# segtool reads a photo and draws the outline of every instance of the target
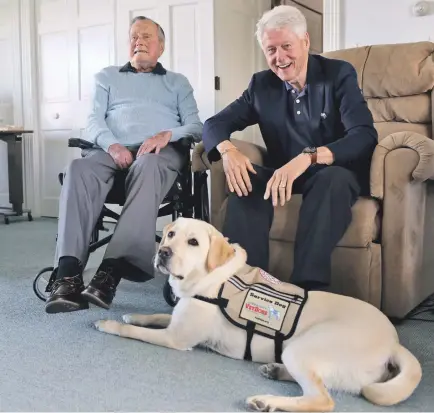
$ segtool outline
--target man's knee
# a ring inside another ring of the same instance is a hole
[[[231,209],[235,209],[245,211],[264,209],[272,208],[271,200],[264,200],[265,186],[261,185],[257,185],[254,180],[252,183],[252,191],[247,193],[249,194],[246,197],[245,195],[239,196],[235,191],[229,193],[228,200],[228,207]]]
[[[254,197],[258,203],[257,199],[262,198],[262,200],[265,193],[266,187],[269,178],[265,176],[261,169],[256,168],[254,169],[258,172],[255,174],[249,171],[247,171],[251,187],[251,191],[249,191],[247,196],[238,197],[237,193],[233,192],[234,197],[239,198],[244,202],[247,198],[249,202],[253,202]],[[247,181],[243,179],[246,187],[248,189]],[[241,185],[239,185],[239,186],[241,190]]]
[[[158,164],[158,155],[153,153],[145,153],[136,158],[131,167],[132,168],[134,167],[139,168],[143,167],[147,165],[153,166]]]
[[[323,169],[316,174],[315,179],[315,185],[319,185],[325,187],[338,191],[352,190],[358,193],[360,189],[356,176],[353,172],[345,168],[338,166],[330,166]]]
[[[96,180],[98,180],[104,183],[108,183],[115,172],[115,167],[114,162],[112,162],[111,158],[107,160],[105,157],[109,157],[111,156],[101,151],[92,156],[89,156],[73,159],[67,167],[64,173],[64,182],[84,181],[89,182]],[[113,165],[109,164],[113,163]]]
[[[91,164],[88,159],[84,158],[78,158],[73,160],[72,160],[68,166],[65,171],[65,179],[72,179],[80,177],[87,174],[87,173],[91,171]]]
[[[163,168],[169,168],[169,165],[157,154],[147,153],[140,156],[134,161],[129,170],[130,174],[135,175],[139,175],[143,173],[149,174],[150,171],[155,171],[159,170]]]

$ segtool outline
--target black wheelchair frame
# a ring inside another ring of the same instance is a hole
[[[208,175],[206,171],[200,172],[192,172],[190,150],[194,148],[194,141],[189,138],[185,138],[175,143],[181,151],[185,151],[186,161],[183,169],[166,195],[159,209],[158,217],[171,215],[173,221],[182,216],[210,222],[208,188],[207,179]],[[88,252],[88,256],[99,248],[109,243],[112,238],[112,234],[100,239],[100,231],[109,231],[104,226],[104,219],[111,218],[117,222],[121,218],[119,214],[104,205],[92,234]],[[33,282],[33,290],[37,297],[43,301],[47,300],[47,294],[51,292],[55,279],[54,267],[44,267],[36,276]],[[125,179],[128,171],[120,171],[115,174],[114,183],[106,199],[106,204],[112,204],[123,206],[126,197],[125,192]],[[173,307],[179,299],[174,295],[167,278],[163,290],[163,296],[166,302]],[[67,146],[83,150],[93,148],[93,143],[77,138],[70,138]],[[39,285],[43,275],[48,272],[52,272],[43,293]],[[64,174],[60,173],[58,177],[61,185],[63,185]],[[161,242],[161,237],[156,233],[155,238],[157,243]]]

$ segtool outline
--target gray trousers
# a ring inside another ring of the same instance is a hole
[[[112,238],[106,249],[104,258],[123,258],[152,276],[153,272],[152,260],[155,253],[155,244],[156,222],[160,205],[173,184],[187,158],[170,143],[157,154],[145,154],[135,160],[129,169],[126,181],[126,200]],[[66,171],[60,197],[59,210],[58,233],[54,266],[57,267],[59,258],[66,256],[76,257],[82,265],[86,264],[91,236],[108,194],[113,185],[115,172],[119,169],[109,154],[99,148],[83,151],[83,157],[72,161]]]

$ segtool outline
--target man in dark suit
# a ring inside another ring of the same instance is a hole
[[[293,193],[303,194],[294,250],[294,269],[290,282],[308,289],[326,289],[330,282],[331,254],[351,222],[352,216],[351,208],[359,195],[369,194],[369,177],[371,158],[377,142],[377,133],[373,125],[373,119],[358,85],[356,70],[347,62],[309,54],[310,43],[304,16],[296,7],[278,6],[264,14],[257,26],[257,37],[270,69],[254,74],[247,89],[242,96],[204,124],[203,141],[211,163],[221,158],[230,191],[223,232],[233,242],[237,242],[247,250],[249,264],[267,270],[269,262],[269,233],[273,219],[274,207],[287,203]],[[230,134],[255,124],[259,125],[268,153],[268,161],[265,167],[254,166],[230,141]]]

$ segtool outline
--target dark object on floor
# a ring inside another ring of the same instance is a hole
[[[33,219],[30,209],[23,209],[24,196],[23,191],[23,178],[22,155],[22,134],[34,133],[30,130],[4,130],[0,132],[0,140],[4,141],[7,145],[8,161],[9,198],[9,202],[12,204],[12,208],[0,207],[0,215],[3,215],[5,224],[8,225],[10,221],[9,217],[15,216],[18,217],[23,216],[23,214],[27,214],[28,221],[32,221]]]

